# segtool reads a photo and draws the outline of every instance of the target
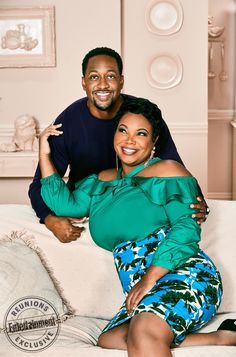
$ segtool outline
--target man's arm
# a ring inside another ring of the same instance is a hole
[[[167,125],[164,120],[163,120],[159,137],[157,141],[155,156],[159,157],[164,160],[168,160],[169,159],[174,160],[184,165],[182,160],[180,157],[175,144],[172,138],[171,134]]]
[[[40,193],[41,189],[41,182],[40,184],[41,174],[39,166],[39,164],[36,170],[35,175],[32,182],[29,187],[29,191],[28,192],[32,207],[40,220],[40,223],[44,223],[45,219],[48,215],[53,215],[53,212],[47,207],[42,198]]]
[[[174,160],[184,165],[184,164],[178,153],[177,149],[174,142],[172,138],[168,127],[164,120],[163,120],[160,134],[156,145],[157,149],[155,153],[155,157],[156,155],[162,159],[169,159]],[[196,210],[197,208],[198,212],[194,213],[192,217],[196,219],[199,224],[203,223],[206,219],[209,212],[208,206],[207,205],[204,199],[200,186],[198,186],[199,196],[195,198],[199,201],[196,203],[193,202],[190,207]]]

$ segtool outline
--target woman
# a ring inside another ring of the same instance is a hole
[[[40,148],[39,159],[42,176],[42,195],[45,202],[57,215],[77,217],[89,216],[90,231],[95,243],[105,249],[113,251],[116,267],[127,299],[117,314],[104,329],[98,340],[98,345],[105,348],[127,349],[130,357],[157,356],[166,357],[171,356],[170,347],[179,345],[228,344],[236,343],[236,332],[220,330],[210,334],[192,334],[206,324],[215,314],[220,303],[222,295],[221,278],[214,264],[205,253],[199,249],[200,227],[192,217],[189,205],[197,195],[197,182],[183,166],[174,161],[152,158],[155,148],[158,143],[158,136],[161,116],[159,108],[154,104],[142,98],[136,98],[121,108],[117,116],[117,126],[114,138],[114,148],[121,162],[121,168],[106,170],[97,175],[92,175],[78,182],[74,191],[70,192],[50,161],[50,148],[47,140],[50,135],[63,135],[59,125],[52,125],[43,132],[40,138]]]

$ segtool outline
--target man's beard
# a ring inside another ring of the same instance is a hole
[[[113,108],[114,104],[114,101],[115,103],[113,96],[110,101],[105,103],[102,103],[98,101],[93,98],[93,103],[96,108],[103,111],[106,111]]]

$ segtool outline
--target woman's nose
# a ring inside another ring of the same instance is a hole
[[[128,135],[126,139],[127,143],[135,143],[135,141],[134,136],[130,135]]]

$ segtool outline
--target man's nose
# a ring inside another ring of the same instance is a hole
[[[99,82],[99,88],[108,88],[109,86],[108,82],[105,76],[103,76],[105,77],[101,76]]]

